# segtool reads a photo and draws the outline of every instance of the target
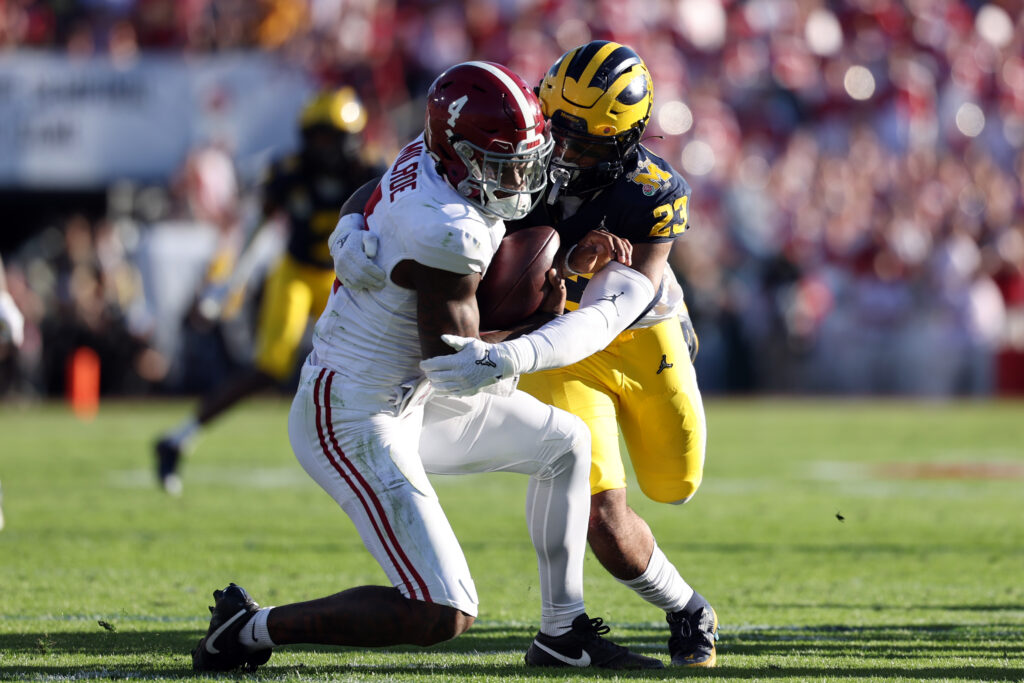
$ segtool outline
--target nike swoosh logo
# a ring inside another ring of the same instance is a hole
[[[219,654],[221,650],[219,650],[211,644],[219,637],[219,635],[233,623],[238,619],[246,614],[245,610],[240,610],[222,625],[211,635],[207,637],[205,646],[207,651],[211,654]]]
[[[558,660],[563,662],[571,666],[580,667],[588,667],[591,663],[591,656],[583,649],[581,656],[577,658],[573,658],[557,652],[547,647],[535,639],[534,644],[539,648]]]
[[[251,637],[254,642],[258,642],[258,638],[256,634],[255,628],[256,624],[254,619],[252,622]]]

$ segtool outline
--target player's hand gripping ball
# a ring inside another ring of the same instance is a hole
[[[477,290],[477,299],[480,316],[480,330],[485,331],[509,329],[535,313],[541,305],[550,287],[547,276],[559,246],[559,235],[553,228],[546,226],[535,226],[516,231],[505,236],[491,261]]]

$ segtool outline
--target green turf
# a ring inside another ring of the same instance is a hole
[[[1024,403],[795,402],[767,400],[758,402],[710,401],[707,406],[710,433],[704,483],[696,499],[682,508],[652,504],[633,492],[631,503],[649,521],[666,553],[714,604],[722,622],[719,668],[713,671],[667,670],[646,676],[586,671],[584,678],[652,679],[690,677],[748,680],[1024,680]],[[61,406],[0,405],[0,470],[8,528],[0,533],[0,679],[191,679],[189,652],[204,630],[211,590],[236,579],[264,604],[282,604],[384,579],[341,512],[304,474],[291,455],[285,431],[286,403],[268,400],[246,404],[207,432],[186,467],[184,497],[172,500],[154,488],[149,449],[155,434],[186,413],[190,403],[106,403],[94,422],[78,422]],[[326,647],[281,649],[253,678],[260,680],[568,680],[573,672],[528,670],[520,663],[539,614],[534,561],[521,512],[526,482],[513,474],[434,479],[472,568],[481,600],[480,620],[466,635],[442,646],[364,651]],[[665,657],[663,616],[610,579],[588,555],[585,581],[589,611],[613,624],[612,637],[645,653]]]

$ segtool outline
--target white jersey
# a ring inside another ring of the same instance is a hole
[[[367,226],[379,239],[376,261],[388,275],[398,263],[409,259],[430,267],[463,274],[484,272],[504,236],[505,226],[502,220],[489,217],[457,194],[436,169],[421,136],[406,146],[386,173],[366,209]],[[315,326],[311,362],[340,374],[349,398],[373,411],[382,402],[397,403],[422,376],[418,364],[422,357],[418,331],[416,291],[397,286],[389,278],[381,291],[351,291],[336,282],[326,308]]]

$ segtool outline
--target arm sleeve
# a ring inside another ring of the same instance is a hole
[[[530,334],[501,344],[506,347],[514,375],[567,366],[603,349],[644,312],[655,296],[655,290],[649,279],[639,272],[616,262],[611,262],[591,279],[585,290],[578,309],[558,317]]]

